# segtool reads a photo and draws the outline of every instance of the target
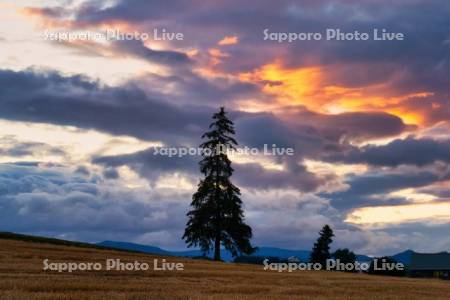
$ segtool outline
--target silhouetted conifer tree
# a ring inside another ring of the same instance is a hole
[[[213,115],[213,123],[209,126],[210,130],[201,137],[206,140],[201,146],[203,158],[200,162],[200,171],[204,174],[204,178],[199,183],[197,192],[193,196],[191,205],[193,209],[186,214],[189,218],[183,237],[189,247],[199,246],[204,253],[208,253],[213,247],[214,251],[214,260],[221,260],[220,248],[221,244],[235,256],[242,254],[251,254],[255,250],[251,245],[250,240],[252,236],[252,229],[244,223],[244,219],[239,188],[231,183],[230,178],[233,172],[230,161],[227,155],[227,150],[235,149],[237,141],[232,137],[235,133],[232,121],[227,118],[225,110],[222,106],[219,112]]]
[[[326,265],[326,260],[331,258],[330,251],[330,245],[332,242],[332,238],[334,234],[330,226],[326,224],[319,233],[319,237],[314,246],[311,254],[310,261],[314,263],[320,263],[323,269]]]

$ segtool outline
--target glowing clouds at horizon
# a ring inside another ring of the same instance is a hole
[[[365,207],[356,209],[347,216],[346,222],[361,225],[393,224],[409,222],[423,222],[425,221],[429,223],[450,222],[450,202],[443,202],[439,203],[416,204],[393,206]]]

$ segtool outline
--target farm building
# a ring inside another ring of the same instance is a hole
[[[444,252],[440,253],[430,254],[417,253],[413,253],[411,259],[410,271],[410,275],[414,277],[433,277],[437,278],[450,279],[450,253]]]

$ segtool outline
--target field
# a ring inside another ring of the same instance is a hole
[[[58,245],[0,238],[0,299],[177,299],[361,299],[450,299],[450,282],[440,280],[381,277],[362,274],[349,274],[321,271],[299,271],[291,273],[280,273],[263,270],[261,266],[221,263],[170,257],[164,257],[169,262],[183,262],[185,271],[79,271],[72,273],[59,273],[55,271],[43,271],[43,260],[47,258],[51,261],[90,262],[101,262],[104,266],[106,258],[118,258],[125,262],[148,262],[153,268],[153,259],[158,257],[145,254],[74,246]]]

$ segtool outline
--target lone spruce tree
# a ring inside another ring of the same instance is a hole
[[[187,213],[188,221],[183,237],[189,247],[199,246],[204,254],[208,253],[214,247],[214,260],[221,260],[221,244],[235,256],[239,254],[251,254],[255,250],[251,245],[252,229],[244,222],[244,218],[239,188],[232,184],[230,180],[233,170],[226,150],[234,149],[238,142],[231,136],[235,133],[232,122],[227,118],[225,110],[222,106],[219,112],[213,115],[213,122],[209,125],[210,130],[201,136],[206,141],[200,145],[203,158],[200,162],[200,171],[205,175],[198,185],[198,191],[194,193],[191,205],[193,209]]]
[[[322,266],[322,268],[325,267],[327,258],[329,260],[331,256],[329,251],[330,249],[330,245],[332,242],[332,237],[334,237],[334,233],[329,225],[325,225],[319,233],[319,237],[313,247],[310,259],[311,263],[320,263]]]

